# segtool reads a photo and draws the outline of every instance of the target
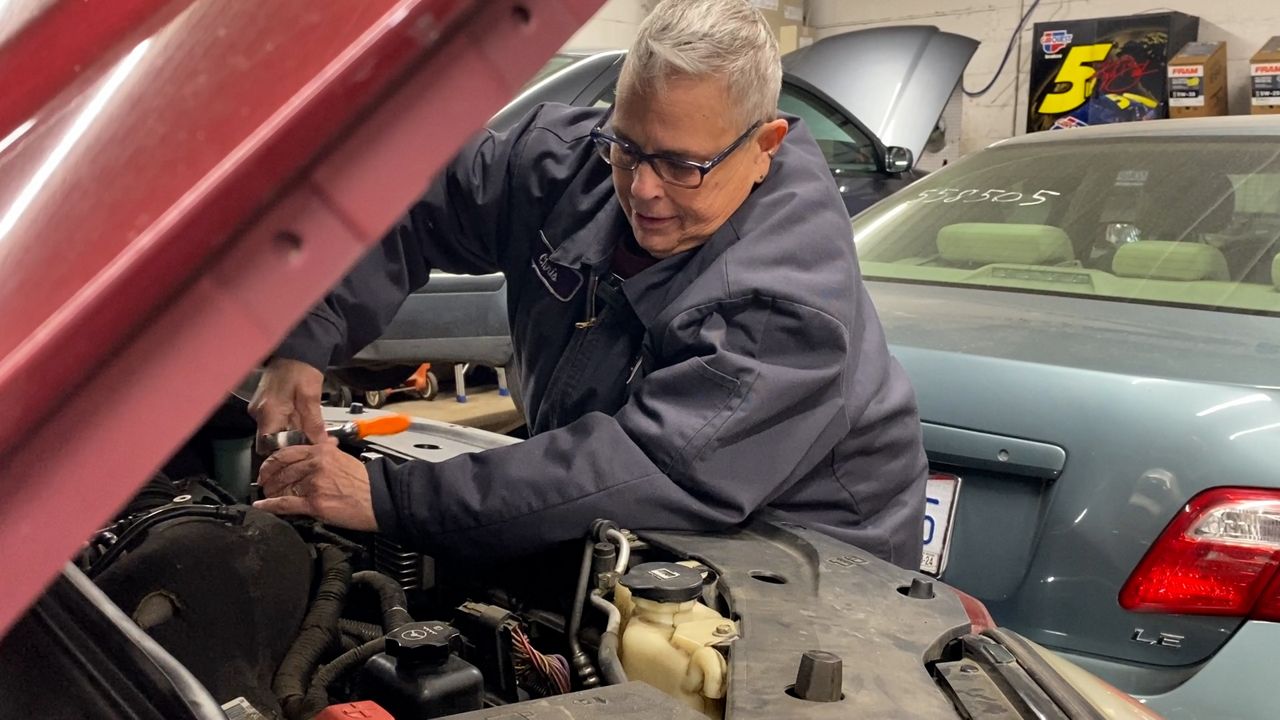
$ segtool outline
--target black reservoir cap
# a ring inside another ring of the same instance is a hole
[[[637,565],[618,581],[630,590],[634,597],[655,602],[672,603],[681,603],[697,599],[701,594],[703,579],[699,571],[682,565],[671,563],[656,562]]]
[[[385,650],[388,655],[412,666],[444,664],[448,660],[458,642],[459,632],[450,625],[439,622],[420,622],[408,624],[387,635]]]

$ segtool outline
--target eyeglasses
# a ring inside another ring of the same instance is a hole
[[[673,186],[689,189],[695,189],[701,186],[705,175],[726,159],[737,149],[762,125],[764,121],[757,121],[727,147],[707,162],[698,162],[662,154],[645,153],[632,143],[603,132],[603,127],[613,114],[612,106],[604,117],[589,133],[601,158],[613,167],[632,172],[642,163],[648,163],[660,179]]]

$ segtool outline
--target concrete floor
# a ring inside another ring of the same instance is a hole
[[[520,426],[523,422],[511,398],[498,395],[497,386],[468,386],[468,403],[457,403],[450,387],[443,388],[437,398],[431,401],[403,399],[393,396],[383,409],[404,414],[467,426],[504,434]]]

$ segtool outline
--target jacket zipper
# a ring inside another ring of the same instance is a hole
[[[559,420],[566,388],[578,382],[581,372],[581,355],[592,330],[600,321],[596,313],[595,295],[598,288],[598,276],[593,273],[588,278],[588,296],[584,320],[574,323],[575,330],[552,375],[550,384],[545,394],[543,404],[535,421],[535,427],[557,427],[562,424]]]
[[[587,308],[585,320],[574,324],[576,329],[588,329],[593,327],[598,324],[599,320],[596,314],[596,294],[598,287],[598,275],[591,273],[589,277],[587,291]]]

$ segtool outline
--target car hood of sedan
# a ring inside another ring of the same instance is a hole
[[[941,31],[933,26],[896,26],[854,31],[824,38],[783,58],[784,69],[795,79],[801,80],[822,93],[860,121],[887,147],[894,146],[908,148],[918,159],[979,43],[975,39]]]

